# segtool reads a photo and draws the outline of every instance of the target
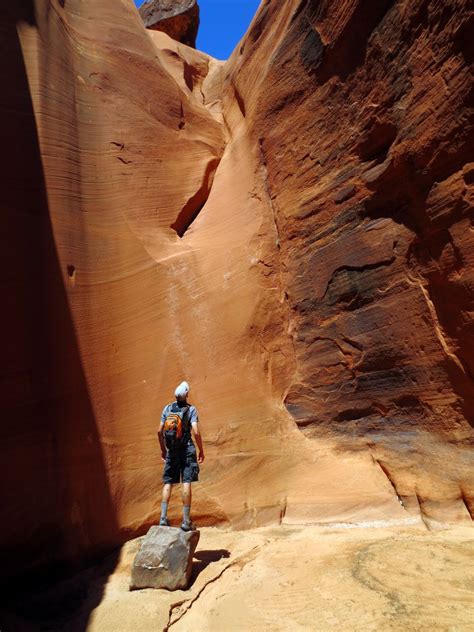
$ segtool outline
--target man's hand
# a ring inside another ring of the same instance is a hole
[[[161,451],[161,457],[164,464],[166,461],[167,451],[165,443],[163,436],[164,421],[161,421],[159,429],[157,433]]]
[[[198,461],[199,463],[203,463],[205,458],[202,439],[199,428],[198,422],[193,422],[192,427],[199,451]]]

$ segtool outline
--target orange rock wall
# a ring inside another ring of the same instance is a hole
[[[3,480],[2,505],[6,508],[1,529],[4,552],[18,568],[41,561],[83,558],[85,552],[107,548],[124,539],[126,531],[136,529],[154,498],[143,489],[143,464],[156,484],[158,466],[155,433],[156,420],[166,393],[160,394],[163,373],[169,372],[172,383],[181,375],[183,358],[171,358],[171,371],[167,367],[169,342],[174,334],[168,317],[171,299],[166,271],[149,253],[170,256],[170,245],[179,240],[170,225],[185,223],[205,196],[224,146],[220,125],[203,105],[197,106],[163,66],[167,59],[184,67],[173,51],[157,51],[131,2],[18,3],[2,9],[2,77],[7,87],[2,94],[2,124],[9,156],[3,173],[2,282],[7,300],[3,316],[3,334],[2,429],[7,479]],[[199,72],[209,63],[200,61],[189,84],[199,86]],[[132,428],[137,422],[148,439]]]
[[[286,406],[308,437],[332,436],[346,448],[368,449],[379,462],[408,507],[421,505],[422,514],[435,518],[469,519],[473,512],[472,433],[474,393],[473,368],[474,237],[472,208],[473,194],[473,126],[471,13],[464,2],[311,2],[263,3],[247,36],[230,60],[231,80],[245,107],[250,134],[259,145],[279,237],[283,282],[290,313],[289,324],[297,362],[284,397]]]
[[[143,531],[159,517],[161,465],[155,433],[161,410],[182,378],[191,382],[191,400],[199,409],[207,456],[194,496],[194,517],[201,523],[245,527],[277,522],[404,521],[431,518],[468,519],[468,426],[464,412],[471,396],[466,345],[461,353],[456,327],[469,327],[469,241],[473,231],[464,225],[471,171],[464,166],[467,149],[467,103],[462,12],[456,12],[453,25],[402,2],[367,19],[356,4],[340,2],[330,15],[307,2],[263,3],[249,32],[226,66],[145,27],[130,0],[50,0],[0,9],[2,60],[2,123],[11,158],[4,171],[4,243],[1,277],[9,305],[4,314],[3,442],[9,479],[3,482],[2,552],[15,551],[4,573],[55,561],[81,561]],[[415,80],[416,50],[429,65],[431,45],[453,74],[450,113],[426,106],[440,91]],[[417,148],[425,156],[430,205],[418,205],[419,181],[407,176],[403,166]],[[438,253],[445,267],[415,250],[439,225],[453,238]],[[444,324],[433,287],[457,299],[460,313]],[[462,249],[463,265],[450,269],[454,249]],[[440,463],[450,463],[443,484],[438,486]],[[444,44],[444,32],[460,34],[454,44]],[[179,501],[174,497],[172,518],[177,520]],[[442,130],[451,143],[440,150]],[[381,70],[383,62],[395,75],[387,78]],[[419,231],[411,222],[419,212]],[[16,82],[8,81],[14,63]]]

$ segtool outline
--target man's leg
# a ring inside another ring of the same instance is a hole
[[[191,526],[190,514],[192,498],[191,483],[182,483],[182,491],[183,513],[183,526]]]
[[[168,505],[171,495],[172,489],[172,485],[171,483],[164,484],[162,493],[161,514],[160,522],[167,522],[167,515]]]

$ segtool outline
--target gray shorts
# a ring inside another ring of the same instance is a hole
[[[163,480],[164,484],[176,484],[180,482],[187,483],[198,482],[199,466],[197,460],[196,449],[192,441],[185,446],[177,450],[170,451],[168,450],[164,467]]]

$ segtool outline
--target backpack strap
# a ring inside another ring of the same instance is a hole
[[[178,402],[173,402],[167,405],[168,412],[178,412],[183,411],[186,413],[188,412],[191,406],[188,402],[185,407],[179,407],[177,403]]]
[[[186,406],[181,409],[183,411],[183,415],[184,435],[187,439],[188,442],[191,437],[191,425],[189,420],[189,416],[190,406],[188,403]]]
[[[190,406],[189,404],[181,410],[183,410],[183,421],[185,420],[187,426],[189,431],[190,422],[189,424],[189,416]]]

